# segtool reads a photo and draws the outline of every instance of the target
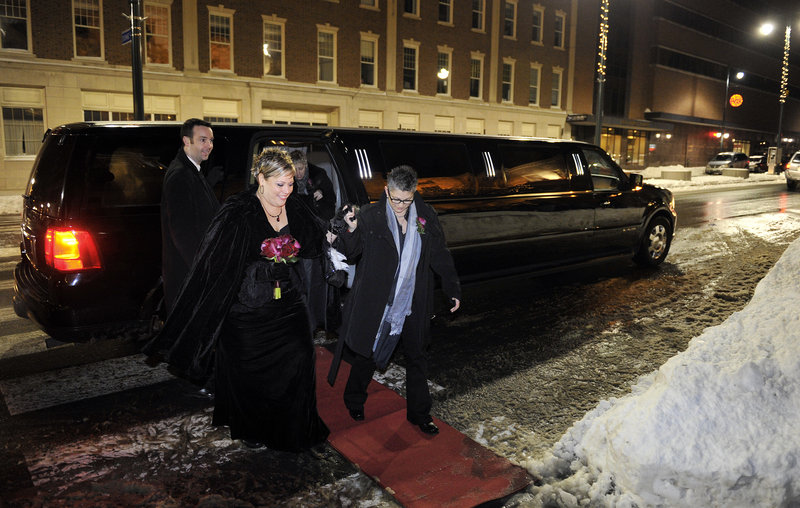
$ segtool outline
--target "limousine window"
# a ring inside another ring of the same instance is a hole
[[[501,163],[501,171],[497,171],[494,177],[483,175],[480,182],[481,191],[500,191],[507,193],[554,192],[568,191],[570,175],[562,149],[558,147],[540,144],[522,143],[518,144],[498,145]]]
[[[133,144],[129,138],[122,141],[126,144],[115,143],[109,139],[99,139],[97,145],[97,150],[93,155],[89,165],[86,206],[90,208],[124,207],[150,205],[159,206],[163,178],[169,162],[177,151],[175,140],[169,139],[161,143],[150,140]]]
[[[467,149],[464,143],[450,142],[436,142],[403,140],[384,140],[379,143],[385,167],[387,170],[402,164],[407,164],[414,168],[418,175],[418,190],[424,198],[429,199],[473,196],[476,191],[476,181],[470,167]],[[376,199],[375,190],[367,188],[371,199]]]
[[[583,147],[582,151],[592,178],[593,185],[595,190],[615,190],[619,188],[620,176],[619,171],[601,152]]]

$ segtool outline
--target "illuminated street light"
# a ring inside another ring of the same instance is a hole
[[[720,137],[720,151],[724,151],[724,140],[729,137],[725,131],[726,117],[726,113],[729,100],[729,93],[731,73],[731,68],[728,64],[726,75],[726,82],[722,115],[721,129],[722,131]],[[735,76],[738,81],[744,78],[745,73],[738,70]]]
[[[779,94],[779,114],[777,134],[775,140],[777,152],[776,159],[776,165],[780,163],[781,154],[782,132],[782,124],[784,104],[788,95],[788,71],[789,73],[788,63],[790,48],[791,26],[786,24],[784,36],[784,45]],[[769,35],[775,30],[775,25],[771,23],[763,23],[758,31],[763,35]]]
[[[608,44],[609,18],[609,0],[602,0],[600,14],[598,45],[597,74],[597,95],[595,105],[595,134],[594,141],[595,145],[600,145],[604,107],[603,102],[603,97],[606,68],[606,53]]]

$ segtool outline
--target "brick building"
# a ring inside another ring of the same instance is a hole
[[[213,0],[142,0],[145,21],[143,83],[145,119],[172,120],[201,117],[217,122],[284,123],[468,133],[570,137],[564,130],[572,99],[579,0]],[[0,150],[0,191],[18,192],[24,189],[44,129],[81,120],[127,120],[133,118],[131,46],[123,41],[131,8],[128,0],[0,0],[0,105],[3,111]]]

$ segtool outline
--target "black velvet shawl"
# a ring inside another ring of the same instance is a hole
[[[142,349],[148,355],[163,354],[164,359],[179,374],[199,383],[207,379],[212,371],[214,349],[228,311],[239,290],[248,261],[257,258],[264,236],[262,232],[271,230],[261,205],[255,194],[256,186],[228,198],[212,221],[201,244],[190,271],[182,286],[179,296],[160,333]],[[299,257],[314,258],[324,254],[325,224],[293,193],[286,202],[286,210],[292,236],[301,244]]]

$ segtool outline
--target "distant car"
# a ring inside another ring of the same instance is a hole
[[[763,155],[751,155],[749,158],[749,162],[748,167],[749,171],[755,173],[762,173],[768,171],[767,157]]]
[[[785,173],[788,190],[793,190],[797,189],[798,183],[800,180],[800,151],[796,151],[785,165]]]
[[[719,152],[712,160],[707,163],[705,170],[705,174],[722,174],[723,169],[728,168],[748,168],[749,160],[748,156],[741,152]]]

